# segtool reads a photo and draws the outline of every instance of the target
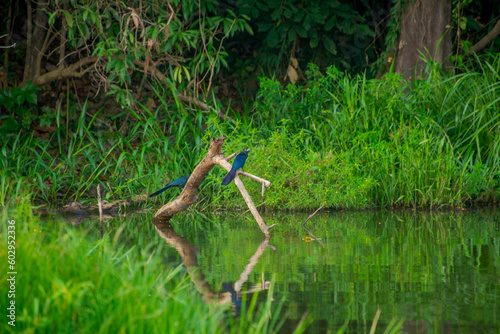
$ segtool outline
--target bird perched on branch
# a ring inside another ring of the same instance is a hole
[[[237,170],[243,167],[245,163],[248,156],[248,152],[250,152],[250,149],[246,148],[236,156],[233,162],[231,170],[228,173],[223,180],[221,184],[223,185],[227,185],[235,178]]]
[[[153,197],[158,195],[170,188],[173,187],[178,187],[181,191],[186,184],[190,176],[190,175],[187,176],[181,177],[176,179],[163,188],[157,191],[150,195],[149,196],[149,197]]]

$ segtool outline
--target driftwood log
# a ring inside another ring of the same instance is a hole
[[[199,198],[197,193],[200,185],[211,169],[216,165],[223,166],[228,172],[231,168],[231,164],[228,161],[237,154],[233,154],[226,158],[222,152],[222,148],[225,137],[219,137],[211,140],[208,152],[202,161],[196,166],[181,193],[177,198],[161,207],[155,214],[155,218],[170,220],[175,214],[185,210],[191,205],[198,202]],[[270,186],[270,182],[248,173],[238,171],[234,182],[240,191],[250,211],[256,220],[261,230],[266,238],[270,238],[270,229],[276,225],[274,224],[270,226],[266,225],[250,197],[238,175],[242,174],[251,178],[259,182],[263,185],[263,189]]]

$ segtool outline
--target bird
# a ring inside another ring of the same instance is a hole
[[[177,178],[166,186],[159,190],[149,195],[149,197],[153,197],[158,195],[170,188],[173,187],[178,187],[181,191],[186,184],[190,176],[190,173],[189,175],[182,177]]]
[[[250,149],[246,148],[244,150],[237,155],[233,162],[231,170],[228,173],[223,180],[221,184],[222,185],[227,185],[235,178],[237,170],[243,167],[246,161],[248,154],[249,151],[250,153]]]

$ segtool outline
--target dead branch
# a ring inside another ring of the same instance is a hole
[[[209,149],[205,157],[196,167],[191,174],[191,176],[181,193],[176,199],[166,204],[155,213],[155,217],[163,219],[171,219],[175,214],[185,210],[191,205],[199,201],[197,193],[200,185],[210,170],[216,165],[220,165],[228,171],[232,168],[231,164],[227,161],[222,152],[222,147],[225,137],[219,137],[211,140]],[[250,211],[256,220],[261,230],[264,234],[266,238],[270,238],[269,230],[276,225],[267,226],[257,210],[250,196],[246,190],[242,182],[238,176],[241,173],[237,173],[234,182],[240,191]]]
[[[479,41],[469,49],[468,54],[472,54],[474,52],[478,52],[482,50],[492,42],[499,34],[500,36],[500,19],[495,25],[491,31]]]
[[[181,101],[194,104],[200,108],[204,113],[208,113],[213,112],[222,120],[226,120],[230,122],[234,122],[234,120],[223,113],[218,111],[214,108],[199,100],[195,98],[191,97],[178,93],[177,98]],[[168,81],[164,74],[159,71],[155,70],[157,64],[155,63],[151,70],[151,75],[157,79],[161,82],[165,83]],[[147,68],[144,62],[138,60],[134,60],[134,64],[139,66],[143,68]],[[183,60],[181,59],[173,58],[175,62]]]
[[[234,122],[234,120],[223,113],[216,110],[212,107],[209,106],[205,103],[195,98],[183,95],[179,93],[177,96],[179,100],[183,101],[184,102],[192,103],[199,107],[201,109],[206,113],[208,113],[212,111],[217,114],[217,115],[220,119],[225,120],[232,122]]]
[[[302,226],[306,226],[305,225],[307,222],[308,221],[319,211],[325,206],[325,203],[323,203],[319,208],[306,219],[302,225]]]
[[[234,182],[240,191],[250,211],[258,223],[261,230],[264,234],[266,238],[270,238],[269,230],[277,224],[270,225],[272,226],[267,226],[261,217],[256,208],[251,198],[243,184],[238,175],[244,173],[238,170],[234,179]],[[232,166],[224,157],[218,156],[215,159],[217,164],[224,168],[228,171],[230,171]]]
[[[89,70],[93,68],[93,64],[95,64],[97,60],[97,56],[92,56],[81,59],[81,60],[66,67],[62,64],[56,69],[52,71],[46,73],[38,77],[33,80],[33,85],[42,86],[50,82],[55,80],[59,80],[67,78],[75,77],[79,78],[86,74]],[[83,67],[92,64],[92,65],[82,70]]]
[[[60,65],[54,70],[37,77],[33,81],[33,85],[38,86],[42,86],[52,81],[75,77],[80,78],[94,68],[99,59],[95,56],[90,56],[81,59],[77,62],[65,67],[61,60],[59,63]],[[205,113],[214,112],[219,118],[230,122],[234,122],[234,120],[223,113],[218,111],[214,108],[195,98],[183,95],[179,93],[176,97],[181,101],[194,104],[200,108]],[[165,83],[167,79],[160,71],[156,71],[156,62],[152,65],[146,63],[138,60],[134,60],[134,64],[142,68],[145,76],[147,75],[149,71],[152,76]],[[172,62],[177,62],[179,59],[172,57]]]

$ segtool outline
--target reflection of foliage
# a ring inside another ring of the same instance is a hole
[[[264,217],[267,223],[278,223],[272,232],[272,244],[277,248],[260,259],[250,280],[257,282],[261,279],[259,272],[276,274],[275,295],[286,294],[292,319],[301,319],[301,310],[306,305],[316,320],[309,329],[312,333],[338,329],[344,322],[349,322],[348,332],[368,332],[360,329],[360,323],[371,320],[378,306],[382,311],[379,325],[382,329],[394,316],[404,316],[406,321],[426,319],[464,323],[476,320],[464,319],[463,315],[476,314],[479,323],[499,324],[495,312],[485,312],[485,308],[498,309],[499,300],[496,283],[500,270],[500,232],[498,228],[498,214],[493,211],[471,213],[453,212],[442,213],[388,212],[379,211],[330,213],[320,212],[309,221],[308,225],[325,244],[325,249],[315,242],[307,243],[301,241],[305,234],[301,225],[310,213],[294,213],[274,212]],[[208,228],[202,233],[193,233],[191,224],[180,224],[183,233],[192,235],[197,242],[212,246],[200,247],[199,262],[212,285],[219,285],[224,281],[236,281],[239,277],[239,269],[261,240],[259,233],[249,233],[249,229],[255,229],[255,222],[231,214],[220,218],[221,228]],[[471,304],[467,301],[472,298],[478,302]]]

